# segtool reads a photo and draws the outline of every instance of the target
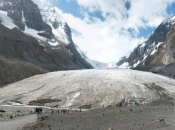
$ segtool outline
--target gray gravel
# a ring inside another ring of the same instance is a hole
[[[158,102],[162,105],[158,105],[153,103],[149,105],[141,106],[118,107],[111,107],[92,110],[85,112],[78,112],[72,111],[71,110],[69,114],[58,113],[54,113],[52,116],[49,112],[43,116],[47,117],[43,120],[39,120],[35,123],[32,123],[27,125],[22,129],[25,130],[30,130],[33,128],[36,130],[49,130],[47,129],[56,130],[109,130],[107,129],[112,128],[115,130],[174,130],[175,128],[175,123],[174,125],[175,119],[175,107],[171,105],[171,101],[167,100],[162,100]]]

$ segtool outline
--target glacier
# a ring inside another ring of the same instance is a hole
[[[57,104],[61,108],[78,108],[84,105],[91,105],[92,108],[100,108],[118,104],[123,100],[130,105],[134,99],[140,102],[140,104],[145,104],[157,100],[161,99],[174,98],[175,94],[175,80],[171,80],[170,78],[164,76],[158,75],[148,72],[143,72],[134,70],[126,69],[100,69],[98,70],[85,70],[63,71],[53,72],[45,74],[39,75],[34,76],[20,81],[6,86],[0,89],[0,103],[1,105],[5,104],[10,101],[22,102],[24,104],[28,104],[32,101],[38,101],[42,99],[58,99],[59,101],[54,103],[50,102],[46,103],[46,106],[53,107],[53,104]]]

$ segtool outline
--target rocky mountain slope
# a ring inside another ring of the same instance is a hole
[[[40,67],[35,65],[28,62],[22,61],[21,60],[8,57],[4,57],[3,55],[0,55],[0,87],[6,84],[12,83],[18,81],[22,79],[27,78],[33,75],[39,74],[43,74],[49,72],[45,70]]]
[[[85,69],[94,68],[83,58],[82,58],[78,51],[77,51],[71,36],[71,31],[69,27],[65,21],[61,17],[57,11],[57,9],[47,2],[47,0],[42,1],[38,0],[15,0],[17,1],[11,0],[0,0],[0,55],[14,59],[18,59],[18,61],[22,61],[31,63],[35,66],[43,68],[43,72],[59,70],[80,69]],[[42,7],[39,3],[43,3]]]
[[[163,74],[169,76],[171,72],[172,74],[172,76],[175,72],[172,71],[175,71],[172,66],[174,66],[175,67],[174,63],[175,63],[174,49],[175,43],[175,16],[173,16],[168,19],[164,21],[157,27],[153,33],[146,37],[140,40],[140,41],[138,45],[130,54],[130,55],[122,57],[120,61],[116,64],[119,66],[121,66],[127,68],[132,68],[136,69],[149,71],[149,70],[153,72]]]
[[[60,16],[58,8],[55,7],[51,5],[51,3],[46,0],[33,0],[33,2],[37,4],[40,10],[42,17],[42,18],[46,24],[47,23],[52,29],[52,31],[55,37],[49,40],[48,41],[50,47],[51,45],[51,49],[58,49],[60,43],[63,43],[64,47],[65,48],[67,49],[73,58],[73,61],[77,62],[81,67],[86,68],[93,68],[80,54],[80,53],[76,48],[74,43],[72,39],[72,36],[71,31],[68,25],[64,19]],[[56,38],[56,42],[55,40]]]

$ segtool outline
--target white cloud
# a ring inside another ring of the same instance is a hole
[[[70,27],[78,31],[79,32],[81,32],[82,36],[80,37],[74,34],[73,35],[73,39],[76,44],[83,50],[87,52],[87,54],[90,58],[105,62],[111,62],[116,61],[123,55],[134,46],[138,43],[138,39],[136,38],[132,38],[130,34],[127,31],[123,30],[123,31],[118,28],[117,23],[116,24],[114,19],[110,19],[105,22],[100,21],[99,18],[95,23],[87,24],[89,23],[85,20],[81,20],[80,18],[77,18],[70,14],[63,14],[63,17],[67,20],[65,21],[70,21],[68,23]]]
[[[79,19],[81,18],[76,17],[72,14],[62,13],[63,18],[67,21],[68,25],[76,31],[81,33],[81,35],[77,35],[73,33],[73,41],[84,51],[86,51],[88,56],[93,59],[104,62],[113,62],[118,61],[121,56],[125,54],[134,47],[136,46],[139,40],[138,36],[140,28],[157,27],[164,19],[168,17],[166,10],[167,6],[174,2],[175,0],[116,0],[75,0],[79,5],[82,9],[82,15],[84,15],[84,19]],[[89,15],[89,12],[94,12],[96,11],[100,11],[105,20],[102,20],[96,17]],[[126,9],[125,4],[126,1],[130,3],[130,7],[129,10]],[[132,29],[132,33],[129,32],[128,29]]]

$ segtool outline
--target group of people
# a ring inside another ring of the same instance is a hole
[[[69,110],[55,110],[55,112],[52,108],[51,110],[51,114],[55,113],[53,112],[58,113],[65,113],[63,114],[69,113]]]
[[[36,113],[34,114],[41,115],[42,115],[43,110],[42,109],[40,106],[39,108],[37,107],[33,109],[33,112],[31,110],[31,113]],[[57,110],[51,109],[51,115],[53,115],[53,113],[60,113],[69,114],[69,110]],[[79,111],[80,113],[81,111],[81,107]],[[75,110],[75,112],[78,112],[78,110]]]
[[[34,112],[38,118],[39,119],[41,119],[43,117],[42,114],[43,111],[42,108],[40,108],[36,107],[34,110]]]
[[[42,114],[42,108],[35,108],[34,111],[34,113],[38,114]]]
[[[51,115],[53,115],[53,113],[60,113],[69,114],[69,110],[55,110],[51,109]],[[79,110],[75,110],[75,112],[79,112],[77,111]],[[81,112],[81,108],[79,111],[80,112]]]
[[[170,81],[172,77],[173,80],[175,77],[175,75],[170,74]]]

